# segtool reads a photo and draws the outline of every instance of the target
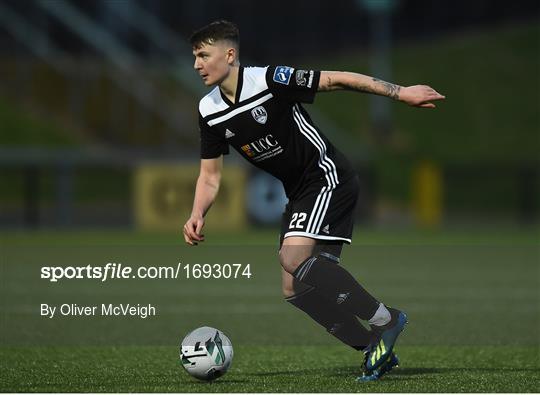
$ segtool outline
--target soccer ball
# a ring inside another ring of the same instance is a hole
[[[182,341],[180,351],[181,364],[190,375],[200,380],[211,381],[225,374],[230,367],[233,357],[233,349],[232,344],[228,337],[220,330],[210,327],[201,327],[189,333]]]

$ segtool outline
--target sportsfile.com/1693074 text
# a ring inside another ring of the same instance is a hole
[[[86,279],[94,279],[103,282],[108,280],[125,279],[207,279],[211,278],[218,279],[229,279],[244,278],[248,279],[252,277],[250,264],[187,264],[183,265],[180,261],[176,266],[140,266],[133,268],[132,266],[119,263],[112,263],[110,262],[102,266],[95,266],[91,265],[81,266],[45,266],[41,267],[40,278],[52,282],[57,282],[61,280]]]

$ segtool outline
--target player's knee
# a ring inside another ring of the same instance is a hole
[[[296,269],[306,258],[296,254],[291,253],[286,250],[282,249],[279,254],[280,263],[284,270],[292,275]]]
[[[291,285],[293,284],[282,284],[282,293],[284,298],[288,298],[293,296],[295,295],[295,291],[293,286]]]
[[[293,274],[298,267],[307,259],[313,254],[313,250],[314,246],[306,244],[283,244],[279,252],[280,263],[285,271],[291,274]]]
[[[303,293],[310,288],[310,286],[300,282],[292,276],[288,276],[283,278],[282,283],[282,291],[284,298],[289,298],[296,295]]]
[[[285,255],[280,253],[279,259],[281,265],[286,272],[290,274],[294,273],[295,267],[294,269],[294,264],[291,260],[290,258]]]

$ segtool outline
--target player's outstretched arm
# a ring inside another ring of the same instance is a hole
[[[384,81],[368,76],[356,73],[335,71],[322,71],[319,83],[318,91],[351,90],[370,93],[388,97],[403,102],[412,106],[427,108],[435,108],[433,101],[446,99],[445,97],[437,92],[432,88],[426,85],[417,85],[405,87]]]
[[[200,242],[204,241],[204,236],[201,232],[204,225],[204,218],[206,214],[215,200],[218,192],[221,178],[221,174],[223,162],[223,158],[221,155],[219,158],[211,159],[201,159],[200,172],[197,182],[192,212],[190,217],[185,224],[183,228],[183,234],[186,243],[190,245],[196,245]]]

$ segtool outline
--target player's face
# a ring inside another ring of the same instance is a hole
[[[222,43],[218,42],[213,44],[204,44],[198,48],[194,48],[193,53],[195,57],[194,67],[202,78],[205,85],[210,86],[221,83],[228,75],[231,67],[234,63],[234,50]]]

